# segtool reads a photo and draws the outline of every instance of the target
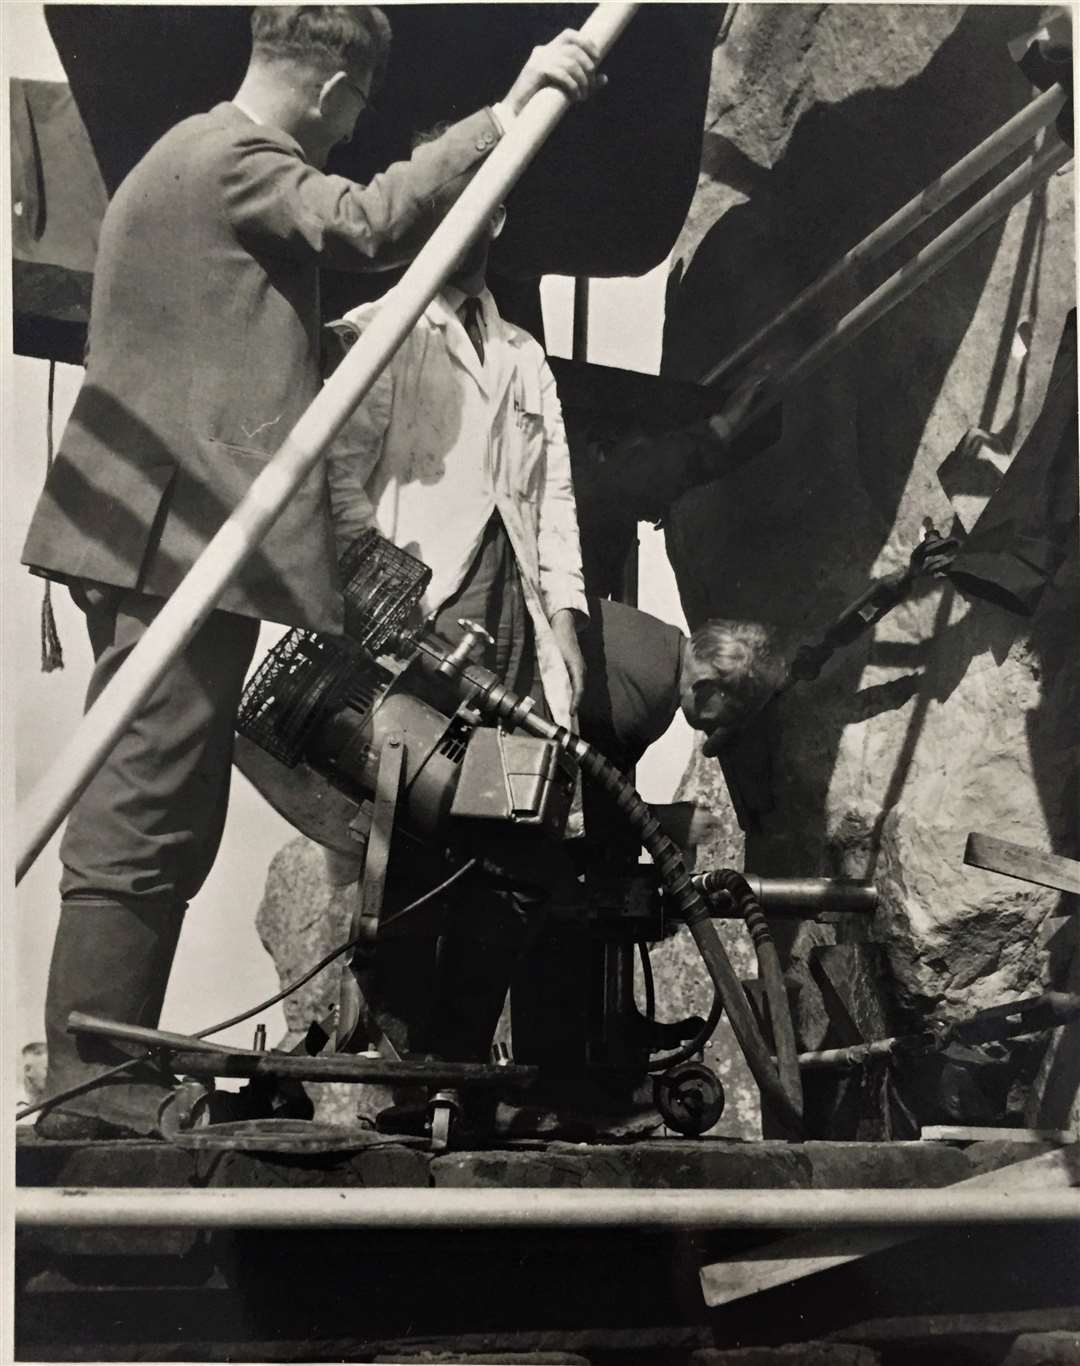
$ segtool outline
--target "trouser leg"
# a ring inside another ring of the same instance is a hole
[[[456,906],[438,948],[436,1003],[432,1013],[432,1035],[440,1055],[456,1060],[486,1061],[514,970],[542,922],[547,897],[543,892],[507,878],[474,871],[456,899]],[[514,692],[535,698],[540,714],[546,714],[536,658],[535,637],[512,546],[500,517],[493,513],[475,559],[460,590],[440,611],[435,628],[452,640],[459,638],[458,617],[475,619],[486,627],[493,639],[484,660]]]
[[[197,894],[215,859],[223,830],[229,792],[235,719],[244,680],[258,637],[258,621],[226,613],[212,613],[185,647],[92,778],[73,809],[61,843],[61,895],[64,900],[105,900],[174,907],[184,905]],[[104,600],[76,597],[84,611],[96,660],[87,693],[87,708],[91,706],[145,634],[164,602],[135,592],[112,592]]]
[[[128,1022],[156,1026],[186,904],[199,890],[214,860],[223,829],[229,786],[233,728],[244,676],[254,650],[258,622],[214,612],[186,647],[93,777],[72,812],[61,845],[61,917],[50,971],[46,1007],[49,1060],[46,1095],[94,1078],[105,1066],[125,1056],[105,1045],[78,1044],[66,1031],[67,1016],[76,1009]],[[162,601],[127,591],[90,589],[72,592],[85,614],[96,661],[86,699],[90,707],[161,610]],[[151,1132],[156,1111],[155,1087],[136,1074],[87,1091],[63,1105],[65,1113],[98,1118],[142,1132]]]
[[[438,1054],[451,1060],[486,1062],[514,971],[538,933],[545,918],[547,897],[544,891],[477,871],[468,877],[446,930],[439,940],[436,967],[436,992],[431,1017],[431,1035]]]

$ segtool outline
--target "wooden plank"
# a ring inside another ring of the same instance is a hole
[[[920,1136],[923,1141],[952,1142],[966,1142],[987,1141],[1022,1144],[1049,1142],[1066,1144],[1077,1141],[1078,1136],[1065,1129],[1051,1129],[1011,1127],[988,1127],[953,1125],[922,1126]]]
[[[851,1229],[825,1232],[813,1231],[781,1238],[738,1259],[703,1265],[700,1272],[703,1296],[709,1308],[715,1308],[908,1242],[921,1235],[903,1230]],[[940,1189],[955,1190],[1049,1191],[1064,1190],[1079,1183],[1080,1145],[1073,1145],[961,1181]]]
[[[964,864],[1080,896],[1080,863],[1072,859],[1036,850],[973,831],[968,837],[964,857]]]

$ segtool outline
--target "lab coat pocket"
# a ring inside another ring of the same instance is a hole
[[[543,413],[515,406],[514,423],[515,447],[514,476],[515,490],[537,500],[543,481],[545,434]]]

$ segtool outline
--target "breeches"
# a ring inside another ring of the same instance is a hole
[[[536,656],[535,637],[513,549],[501,517],[494,512],[488,522],[480,545],[461,586],[449,601],[440,608],[435,623],[436,632],[456,644],[462,633],[457,619],[470,619],[485,627],[494,639],[494,646],[486,648],[481,662],[493,670],[510,689],[522,696],[530,695],[543,702]]]
[[[259,627],[258,620],[214,611],[183,650],[92,779],[72,811],[60,848],[62,865],[61,894],[65,900],[134,902],[141,906],[186,904],[198,892],[214,861],[222,834],[228,799],[235,719],[245,675],[254,653]],[[70,589],[86,620],[95,662],[85,704],[89,708],[145,633],[164,603],[162,599],[101,585],[77,584]]]
[[[401,926],[401,934],[381,938],[368,985],[375,1011],[385,1031],[401,1048],[453,1058],[479,1060],[486,1059],[514,966],[536,936],[544,920],[548,898],[544,889],[478,866],[444,896]],[[535,638],[513,550],[501,519],[494,513],[461,588],[437,613],[435,631],[453,643],[461,637],[458,618],[472,619],[487,629],[496,643],[483,651],[482,661],[519,695],[533,695],[543,712],[543,697],[536,660]],[[391,860],[386,918],[439,881],[446,871],[419,851],[400,842]]]

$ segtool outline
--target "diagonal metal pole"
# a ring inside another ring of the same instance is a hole
[[[945,268],[957,255],[971,245],[1037,187],[1070,164],[1073,151],[1057,137],[1049,146],[1027,160],[917,253],[867,297],[826,330],[818,340],[785,367],[764,377],[748,405],[741,412],[729,402],[731,413],[728,429],[730,435],[742,431],[796,386],[833,359],[898,304]],[[726,471],[721,463],[712,477],[719,477]],[[733,403],[740,403],[737,392]]]
[[[908,236],[918,225],[930,218],[1054,120],[1068,99],[1061,86],[1055,86],[1032,101],[941,176],[930,183],[838,261],[828,271],[808,286],[785,308],[702,376],[699,382],[707,386],[745,363],[795,320],[871,262],[877,260]]]
[[[139,643],[83,719],[74,736],[18,810],[16,880],[20,881],[145,701],[275,521],[302,480],[311,471],[449,275],[460,256],[511,189],[568,108],[568,98],[554,89],[543,89],[530,100],[418,256],[395,291],[393,307],[383,309],[348,354],[174,592]],[[598,4],[581,30],[604,57],[633,17],[636,4]]]

